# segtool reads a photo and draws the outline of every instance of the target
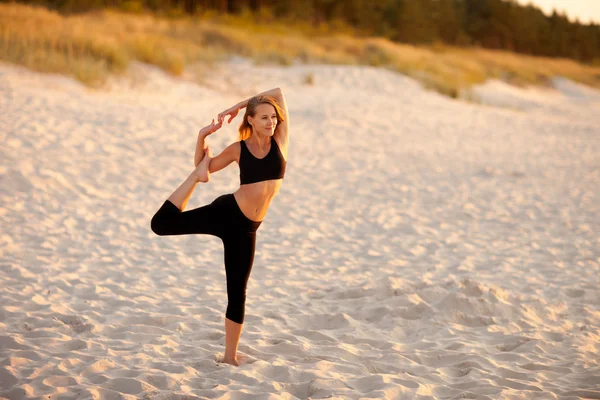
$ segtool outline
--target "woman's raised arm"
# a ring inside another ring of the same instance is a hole
[[[279,87],[260,93],[236,104],[228,109],[218,114],[218,120],[221,124],[227,115],[231,116],[228,121],[229,124],[237,115],[239,111],[247,106],[249,100],[253,97],[261,95],[266,95],[275,98],[282,110],[283,114],[283,121],[275,128],[274,136],[279,144],[281,149],[287,158],[287,152],[289,140],[289,115],[285,98],[281,89]]]
[[[281,145],[283,153],[284,153],[287,159],[289,139],[289,125],[290,127],[289,115],[286,101],[282,91],[278,87],[277,89],[279,93],[277,96],[274,96],[282,110],[283,116],[283,120],[275,129],[274,136]]]
[[[270,96],[275,98],[280,105],[284,102],[285,103],[281,89],[277,87],[273,89],[260,93],[242,101],[238,103],[224,111],[218,114],[218,121],[222,122],[226,115],[230,116],[228,123],[230,123],[237,115],[239,111],[247,106],[249,100],[253,97],[261,95],[265,95]]]
[[[213,119],[211,124],[203,128],[199,131],[197,141],[194,159],[194,165],[197,167],[200,163],[204,157],[205,141],[206,137],[213,133],[217,130],[221,128],[222,124],[222,120],[215,124]]]

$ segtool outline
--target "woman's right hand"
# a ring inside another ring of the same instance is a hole
[[[216,124],[214,123],[214,119],[213,117],[212,123],[209,125],[203,128],[199,131],[199,135],[206,137],[210,135],[222,127],[222,121],[221,121]]]

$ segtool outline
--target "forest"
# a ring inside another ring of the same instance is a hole
[[[569,20],[567,16],[555,11],[548,17],[536,6],[520,4],[513,0],[279,0],[32,0],[18,2],[35,5],[41,5],[65,14],[69,14],[111,8],[133,12],[151,12],[160,15],[192,15],[209,12],[252,15],[258,23],[267,24],[276,20],[302,21],[315,27],[323,25],[349,27],[358,35],[384,37],[395,42],[419,45],[439,43],[455,46],[505,50],[529,55],[568,58],[589,64],[600,65],[600,24],[586,24]]]

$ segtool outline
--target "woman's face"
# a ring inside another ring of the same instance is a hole
[[[270,136],[274,134],[275,129],[277,125],[277,115],[274,107],[270,104],[261,104],[256,108],[254,117],[249,116],[249,122],[253,128],[253,133],[257,133],[261,135]]]

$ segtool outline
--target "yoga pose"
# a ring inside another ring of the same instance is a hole
[[[257,95],[239,103],[219,114],[217,124],[213,118],[212,123],[199,131],[194,160],[196,168],[190,175],[167,199],[151,220],[151,229],[158,235],[209,234],[219,237],[223,241],[228,301],[225,317],[226,344],[223,362],[238,366],[237,350],[245,314],[246,289],[254,258],[256,238],[256,232],[265,216],[272,200],[278,192],[285,173],[288,148],[289,121],[285,99],[281,90],[276,88]],[[208,182],[211,174],[226,167],[234,161],[240,165],[240,188],[233,193],[220,196],[208,205],[183,212],[196,185],[200,182]],[[221,127],[226,116],[230,116],[228,124],[234,119],[240,110],[245,107],[246,111],[239,129],[239,140],[226,147],[220,154],[213,158],[210,148],[205,143],[206,138]]]

